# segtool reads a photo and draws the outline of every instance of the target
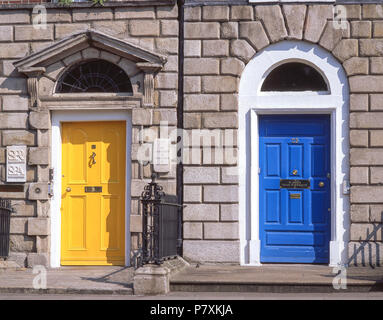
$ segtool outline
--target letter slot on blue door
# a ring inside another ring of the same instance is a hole
[[[280,115],[276,116],[264,115],[259,118],[260,184],[260,207],[259,214],[260,224],[261,262],[298,263],[329,263],[329,254],[331,203],[330,188],[331,184],[330,173],[330,115]]]

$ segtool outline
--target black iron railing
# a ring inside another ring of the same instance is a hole
[[[0,257],[4,258],[8,257],[9,253],[9,245],[10,225],[10,216],[12,211],[11,206],[10,200],[8,200],[0,199]]]
[[[142,242],[142,247],[136,259],[135,263],[137,267],[150,263],[159,264],[163,263],[164,259],[177,256],[179,254],[182,243],[181,222],[182,207],[178,202],[177,196],[171,195],[166,195],[163,191],[162,186],[155,182],[156,175],[152,175],[152,181],[145,187],[141,197],[142,209],[142,221],[143,225]]]

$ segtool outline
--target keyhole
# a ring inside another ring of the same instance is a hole
[[[297,175],[298,172],[295,168],[292,172],[293,175]]]

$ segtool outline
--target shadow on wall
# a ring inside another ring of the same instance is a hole
[[[365,240],[360,240],[359,247],[355,243],[353,247],[353,252],[348,261],[349,265],[359,266],[382,267],[381,247],[383,247],[383,242],[378,242],[378,231],[381,237],[379,238],[383,240],[383,223],[373,223],[373,229],[370,233],[369,227],[367,230],[367,236]],[[383,222],[383,212],[382,212],[380,221]],[[373,254],[375,250],[375,255]]]

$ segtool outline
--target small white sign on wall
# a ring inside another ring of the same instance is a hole
[[[26,156],[27,150],[26,146],[7,146],[6,153],[6,182],[26,182]]]

